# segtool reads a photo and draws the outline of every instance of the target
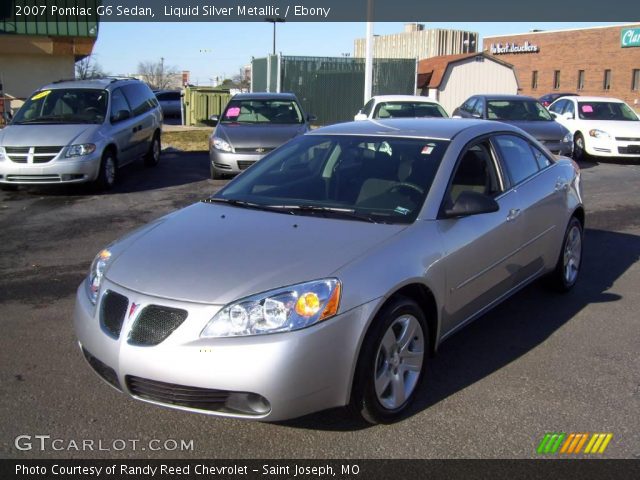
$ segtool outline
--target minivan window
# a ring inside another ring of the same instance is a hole
[[[355,220],[360,218],[383,223],[410,223],[415,220],[430,189],[441,160],[448,146],[448,141],[430,139],[396,138],[383,139],[379,137],[335,135],[304,135],[293,140],[262,159],[213,197],[214,201],[226,201],[233,204],[243,202],[247,205],[291,214],[329,216]]]
[[[112,119],[116,114],[120,111],[130,111],[129,105],[121,89],[119,88],[112,92],[111,97],[111,106],[110,115]]]
[[[124,86],[122,88],[130,106],[131,106],[132,116],[137,116],[151,109],[157,101],[149,88],[145,84],[139,83],[132,83]]]
[[[302,124],[304,121],[301,111],[296,102],[292,100],[273,99],[232,99],[228,104],[222,116],[222,123],[266,123],[289,124]]]
[[[99,124],[104,122],[107,110],[108,96],[107,91],[100,89],[51,89],[37,92],[29,98],[15,115],[12,124]]]

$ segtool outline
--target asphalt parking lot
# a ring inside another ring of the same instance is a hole
[[[92,258],[101,248],[137,226],[203,198],[225,183],[209,180],[206,154],[165,153],[157,169],[145,169],[140,162],[126,168],[115,191],[98,195],[85,188],[32,188],[0,194],[0,456],[17,458],[77,457],[81,458],[148,457],[193,458],[532,458],[545,432],[611,432],[614,436],[604,456],[608,458],[640,458],[640,262],[640,165],[584,164],[583,177],[587,219],[586,241],[582,276],[575,290],[564,296],[550,293],[538,284],[532,285],[447,341],[429,365],[429,388],[408,419],[393,425],[369,427],[354,422],[341,408],[282,423],[271,424],[210,417],[171,410],[135,401],[105,385],[87,366],[75,342],[71,319],[75,290],[85,276]],[[155,451],[127,448],[121,451],[16,450],[13,440],[20,435],[48,435],[65,441],[91,439],[112,445],[114,439],[160,439],[193,440],[193,451]]]

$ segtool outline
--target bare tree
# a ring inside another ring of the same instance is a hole
[[[100,65],[95,59],[94,55],[90,55],[76,62],[75,67],[75,79],[89,79],[103,77],[107,75]]]
[[[159,89],[165,89],[175,82],[175,77],[178,73],[177,68],[173,66],[168,66],[164,64],[164,58],[161,58],[159,62],[145,61],[138,63],[138,73],[143,81],[150,85],[152,88]]]

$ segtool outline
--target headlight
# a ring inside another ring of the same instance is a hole
[[[2,161],[6,160],[6,152],[4,147],[0,147],[0,161]]]
[[[569,132],[563,137],[562,142],[565,143],[569,143],[573,142],[573,135]]]
[[[79,144],[77,145],[73,145],[67,148],[66,152],[65,157],[69,158],[70,157],[82,156],[87,155],[93,153],[96,149],[96,144]]]
[[[589,131],[589,135],[592,137],[597,138],[608,138],[610,137],[608,133],[602,130],[597,129],[593,129]]]
[[[233,148],[229,143],[222,139],[218,137],[213,137],[213,147],[216,149],[226,152],[234,152]]]
[[[227,305],[212,318],[201,333],[201,337],[223,337],[257,335],[262,334],[291,331],[301,329],[336,315],[340,303],[341,285],[337,279],[325,279],[282,288],[246,298]]]
[[[97,301],[98,294],[100,290],[101,283],[107,266],[111,258],[111,253],[108,249],[104,249],[98,253],[92,263],[86,285],[87,285],[87,293],[91,302],[95,305]]]

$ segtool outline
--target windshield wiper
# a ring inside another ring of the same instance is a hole
[[[280,213],[290,213],[288,212],[284,212],[278,207],[267,205],[260,204],[239,200],[225,198],[219,197],[208,197],[210,198],[203,199],[202,202],[207,203],[222,203],[238,207],[269,211]]]
[[[315,214],[316,213],[323,214],[327,217],[339,217],[357,220],[372,223],[378,223],[374,218],[368,215],[356,212],[354,209],[344,208],[307,205],[271,205],[268,207],[275,209],[280,209],[288,211],[295,215],[298,212]]]

